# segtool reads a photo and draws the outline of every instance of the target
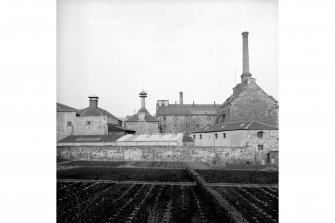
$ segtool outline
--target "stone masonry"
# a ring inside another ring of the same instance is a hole
[[[88,160],[123,161],[172,161],[195,162],[211,162],[218,157],[223,161],[228,163],[254,161],[255,154],[253,149],[248,147],[210,147],[166,146],[146,146],[142,147],[132,146],[57,146],[57,156],[68,159],[77,160]]]
[[[255,82],[251,82],[250,84],[246,85],[240,94],[233,99],[230,103],[226,104],[219,108],[218,112],[217,123],[234,122],[249,121],[253,120],[258,121],[275,126],[278,126],[278,109],[277,102],[272,98],[267,95]]]
[[[185,133],[189,133],[206,126],[215,124],[216,115],[199,116],[191,115],[188,116],[184,115],[186,116],[161,116],[157,117],[159,121],[160,119],[161,125],[162,133],[178,133],[180,132]]]

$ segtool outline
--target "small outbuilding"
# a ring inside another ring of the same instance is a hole
[[[195,142],[195,146],[208,147],[218,147],[241,148],[245,148],[254,151],[256,161],[261,164],[270,163],[278,166],[278,127],[270,125],[256,121],[248,121],[242,122],[225,123],[208,126],[201,129],[190,134]]]

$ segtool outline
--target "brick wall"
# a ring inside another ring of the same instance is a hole
[[[188,132],[189,133],[206,126],[215,124],[215,122],[216,116],[212,115],[204,116],[194,116],[189,115],[189,116],[161,116],[157,117],[160,121],[161,123],[162,133],[184,133]]]
[[[159,127],[159,123],[157,122],[126,122],[125,124],[125,128],[136,131],[136,134],[149,134],[158,133],[160,132]]]
[[[57,156],[61,158],[80,160],[99,160],[122,161],[174,161],[197,162],[211,162],[218,157],[227,162],[244,162],[248,161],[253,162],[255,155],[252,148],[242,147],[237,148],[225,147],[190,147],[182,146],[178,147],[172,146],[153,146],[147,147],[123,146],[57,146]]]
[[[246,86],[236,99],[229,105],[219,108],[218,113],[219,111],[218,117],[224,115],[226,116],[224,122],[230,122],[251,121],[253,120],[276,126],[278,126],[278,108],[276,108],[276,104],[256,83],[252,82]],[[268,110],[272,110],[272,115],[268,115]],[[221,118],[219,118],[219,123],[221,122]]]

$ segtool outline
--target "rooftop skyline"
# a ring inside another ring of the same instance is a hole
[[[279,100],[278,95],[278,2],[261,0],[219,1],[138,1],[120,1],[88,0],[82,1],[66,0],[58,0],[57,21],[57,102],[79,109],[88,107],[88,96],[93,94],[99,96],[99,106],[118,117],[122,117],[133,114],[141,108],[141,101],[138,94],[144,89],[148,94],[146,101],[146,109],[154,116],[156,100],[169,100],[171,104],[179,103],[179,91],[184,92],[184,104],[213,104],[221,104],[231,95],[233,87],[239,82],[242,71],[242,32],[249,31],[249,58],[250,71],[260,87],[268,94]]]

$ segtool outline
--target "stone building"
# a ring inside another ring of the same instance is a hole
[[[195,142],[195,146],[215,147],[244,148],[250,151],[254,152],[255,161],[260,164],[270,163],[274,164],[278,164],[278,128],[267,124],[256,121],[250,121],[246,122],[238,122],[218,124],[206,127],[192,133],[191,136]],[[277,158],[274,157],[277,155]]]
[[[241,76],[241,83],[237,84],[233,89],[233,93],[218,109],[218,113],[216,119],[216,123],[237,122],[254,120],[274,126],[278,126],[278,101],[264,92],[256,83],[256,79],[252,77],[251,73],[249,71],[248,37],[248,32],[242,32],[243,39],[243,72]]]
[[[77,112],[79,116],[75,120],[73,128],[73,135],[108,135],[112,128],[108,126],[122,126],[122,121],[117,118],[113,115],[107,111],[103,109],[98,107],[98,96],[89,96],[89,107],[78,111]]]
[[[162,133],[177,133],[179,132],[184,133],[188,133],[194,131],[203,127],[209,125],[215,124],[217,113],[217,109],[219,106],[214,103],[212,104],[195,104],[193,101],[193,104],[183,104],[183,92],[180,92],[179,100],[179,104],[169,104],[169,100],[157,100],[156,109],[156,115],[157,119],[161,122],[160,128]]]
[[[73,125],[75,121],[77,114],[77,109],[64,105],[60,103],[56,103],[57,111],[57,142],[73,134]]]
[[[147,96],[147,94],[144,90],[138,94],[141,99],[141,109],[135,114],[125,121],[125,128],[133,130],[137,131],[136,132],[136,134],[149,134],[158,133],[160,132],[159,125],[159,120],[158,120],[149,113],[145,107],[145,99]]]

